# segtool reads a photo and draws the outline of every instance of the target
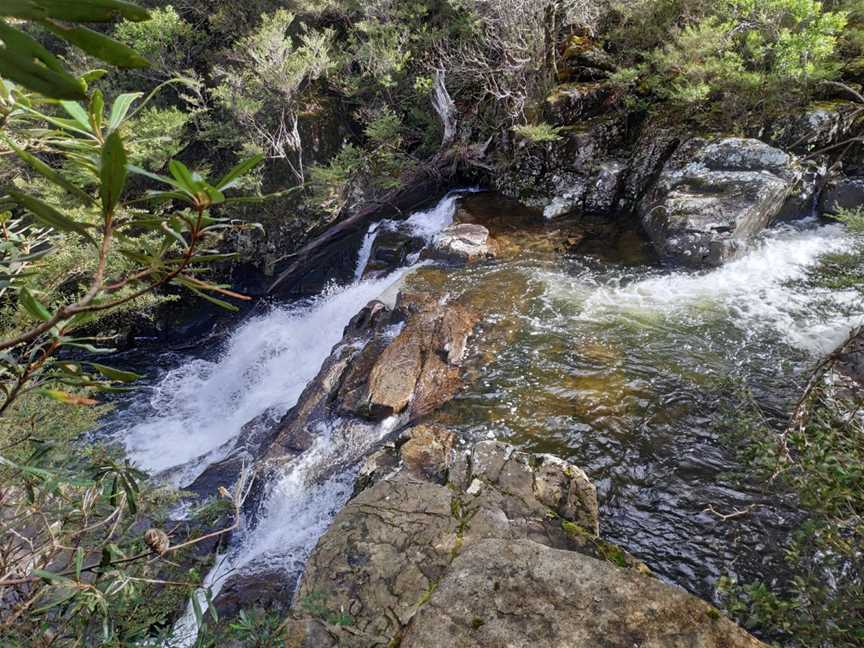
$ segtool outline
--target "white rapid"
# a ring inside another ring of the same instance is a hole
[[[173,370],[151,389],[150,402],[155,415],[131,425],[125,432],[124,441],[129,457],[145,470],[162,473],[179,485],[188,484],[209,464],[222,458],[227,442],[236,437],[245,423],[268,410],[278,417],[292,407],[340,339],[349,320],[367,304],[403,278],[410,268],[403,268],[384,279],[361,280],[377,232],[384,228],[407,227],[411,233],[427,241],[453,221],[459,193],[450,193],[431,209],[415,213],[403,222],[383,221],[371,227],[359,252],[354,283],[330,289],[310,303],[276,308],[245,323],[233,334],[219,358],[213,361],[193,360]],[[255,521],[244,519],[229,548],[206,578],[204,586],[215,598],[227,578],[253,563],[256,569],[278,568],[287,579],[298,577],[313,546],[351,494],[357,462],[398,423],[392,419],[359,432],[336,419],[321,427],[312,448],[282,467],[269,483]],[[171,648],[181,648],[195,644],[197,625],[191,602],[184,617],[179,620],[170,641]],[[203,590],[196,595],[202,609],[207,609]]]
[[[704,324],[714,321],[726,321],[747,332],[775,331],[792,347],[814,354],[826,353],[836,347],[854,327],[862,323],[860,295],[855,291],[822,291],[800,285],[823,254],[850,250],[854,244],[853,238],[843,225],[818,226],[813,218],[791,226],[780,226],[768,231],[744,256],[717,269],[698,273],[685,270],[639,277],[626,275],[613,281],[601,283],[557,275],[545,278],[546,292],[553,299],[571,299],[577,294],[584,300],[578,320],[599,322],[629,317],[646,325],[662,326],[675,323]]]

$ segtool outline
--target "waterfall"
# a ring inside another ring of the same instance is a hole
[[[168,372],[148,390],[146,407],[132,408],[115,423],[130,459],[143,469],[166,476],[177,486],[187,485],[210,464],[223,458],[245,423],[267,411],[276,420],[294,406],[307,383],[313,379],[335,345],[341,340],[345,326],[358,311],[403,278],[410,268],[401,268],[387,278],[361,280],[371,254],[376,234],[383,229],[406,228],[410,234],[428,241],[452,222],[460,192],[450,192],[433,208],[413,214],[404,221],[382,221],[371,226],[359,251],[354,282],[346,286],[332,286],[317,298],[298,304],[277,307],[242,324],[232,335],[215,360],[192,359]],[[337,419],[320,430],[313,447],[271,479],[256,521],[243,520],[227,552],[220,557],[203,584],[215,597],[227,577],[252,563],[277,567],[296,580],[316,542],[351,494],[357,464],[397,423],[389,419],[360,435],[346,433]],[[198,632],[191,602],[183,618],[178,621],[171,643],[172,648],[193,645]],[[203,591],[197,593],[202,609],[207,607]]]

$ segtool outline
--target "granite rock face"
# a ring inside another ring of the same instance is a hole
[[[466,449],[447,451],[453,435],[443,428],[416,428],[406,433],[407,442],[388,447],[371,456],[361,474],[363,488],[336,517],[312,554],[294,602],[294,614],[287,624],[287,646],[310,646],[315,636],[322,646],[381,647],[400,645],[415,648],[529,646],[565,648],[570,646],[743,648],[763,646],[704,602],[654,579],[642,563],[599,538],[596,492],[580,468],[549,455],[528,455],[500,442],[484,441]],[[309,601],[317,602],[316,615],[308,615]]]
[[[653,188],[642,201],[640,208],[641,221],[661,257],[692,267],[712,267],[734,257],[779,214],[800,178],[800,172],[794,158],[780,150],[753,139],[727,138],[713,141],[695,138],[682,145],[666,164]]]

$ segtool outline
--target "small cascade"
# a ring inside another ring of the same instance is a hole
[[[801,285],[810,270],[824,254],[849,250],[855,242],[843,225],[818,225],[815,218],[808,218],[793,225],[782,225],[768,231],[748,254],[717,269],[701,273],[681,271],[661,275],[590,287],[581,316],[584,320],[595,320],[628,314],[646,314],[698,323],[723,319],[745,331],[773,330],[794,347],[813,354],[828,353],[845,339],[851,329],[860,323],[860,295],[854,291],[832,291],[830,295]],[[563,287],[552,280],[548,286],[553,292]]]
[[[415,213],[404,221],[383,221],[371,226],[359,251],[354,282],[347,286],[334,286],[312,301],[277,307],[244,323],[235,331],[215,360],[191,359],[171,370],[147,390],[147,401],[132,406],[116,417],[110,428],[117,430],[130,458],[140,467],[181,487],[190,483],[209,465],[224,458],[244,424],[266,412],[275,421],[295,405],[307,383],[314,378],[335,345],[341,340],[345,326],[366,304],[400,281],[410,268],[404,267],[384,278],[362,280],[378,231],[400,227],[427,241],[453,221],[459,192],[451,192],[431,209]],[[397,425],[393,419],[363,430],[345,429],[337,419],[324,424],[312,447],[272,476],[254,520],[243,520],[229,548],[206,578],[205,585],[215,597],[227,578],[249,566],[278,568],[288,580],[297,581],[308,555],[334,515],[350,497],[357,463]],[[171,648],[194,645],[197,630],[191,602],[186,613],[176,626]],[[203,591],[198,594],[202,608],[206,607]]]

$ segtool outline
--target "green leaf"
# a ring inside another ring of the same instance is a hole
[[[121,370],[96,363],[88,363],[94,368],[103,376],[111,380],[127,383],[128,382],[133,382],[141,378],[141,375],[133,372]]]
[[[0,76],[50,98],[61,99],[82,99],[86,97],[83,84],[77,79],[65,71],[59,60],[33,38],[17,29],[11,27],[4,21],[0,19]],[[0,15],[2,15],[2,8],[9,0],[5,0],[0,6]]]
[[[72,22],[113,22],[119,19],[124,19],[138,22],[150,19],[146,10],[135,4],[121,0],[4,0],[0,5],[0,16],[5,16],[24,19],[39,20],[50,18]]]
[[[122,140],[118,132],[114,131],[109,136],[105,142],[102,149],[100,180],[101,178],[100,194],[102,205],[103,216],[107,216],[112,213],[118,202],[125,186],[127,175],[127,159]]]
[[[183,188],[176,181],[168,177],[153,173],[135,165],[129,164],[127,169],[131,172],[165,184],[167,184],[178,189]]]
[[[52,21],[40,21],[48,30],[89,54],[112,65],[122,68],[145,68],[150,66],[149,62],[132,49],[120,43],[109,37],[85,27],[79,26],[68,28],[62,26]]]
[[[203,187],[203,182],[197,180],[190,170],[181,162],[177,160],[171,160],[169,164],[169,170],[174,178],[180,186],[191,194],[197,194]]]
[[[24,161],[29,165],[38,173],[47,179],[75,196],[87,204],[93,204],[94,200],[91,196],[67,180],[57,172],[39,159],[17,146],[7,137],[0,132],[0,138]]]
[[[61,105],[66,111],[83,130],[89,133],[92,132],[89,115],[82,105],[76,102],[68,101],[62,101]]]
[[[95,245],[95,241],[88,231],[85,225],[70,219],[49,205],[34,197],[9,189],[8,194],[27,210],[41,223],[61,231],[74,232],[79,234]]]
[[[120,127],[127,115],[133,103],[144,94],[139,92],[137,93],[128,93],[119,95],[112,106],[111,114],[109,120],[109,129],[113,131]]]
[[[19,290],[19,303],[27,313],[36,319],[44,321],[48,321],[52,319],[52,315],[45,306],[38,301],[26,287]]]
[[[98,89],[93,92],[90,103],[89,110],[89,121],[91,126],[94,131],[100,131],[102,126],[104,113],[104,98],[102,92]]]
[[[264,155],[258,154],[248,159],[241,162],[232,168],[215,186],[218,189],[223,191],[236,185],[239,179],[261,163],[264,159]]]
[[[79,546],[76,550],[75,555],[75,568],[76,580],[80,580],[84,561],[85,553],[84,548]]]

